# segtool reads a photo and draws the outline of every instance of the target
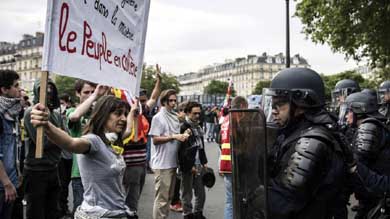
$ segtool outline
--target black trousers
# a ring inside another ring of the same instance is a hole
[[[174,193],[173,197],[171,201],[171,204],[174,205],[180,202],[181,201],[180,198],[180,189],[181,179],[178,177],[176,177],[176,182],[175,186]]]
[[[60,187],[58,175],[58,168],[48,171],[33,171],[25,169],[24,172],[24,178],[25,200],[27,201],[26,216],[27,219],[57,219],[60,217],[59,210],[59,197]]]
[[[68,213],[69,213],[68,200],[69,189],[69,185],[71,181],[72,161],[72,159],[65,159],[61,158],[58,168],[59,177],[60,181],[60,185],[59,204],[61,216],[63,216]]]

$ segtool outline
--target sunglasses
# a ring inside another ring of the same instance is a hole
[[[169,102],[177,102],[177,100],[175,99],[169,99]]]

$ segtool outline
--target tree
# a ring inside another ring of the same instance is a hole
[[[252,93],[252,94],[256,95],[255,94],[261,95],[259,94],[263,94],[262,93],[263,88],[268,88],[270,87],[271,81],[259,81],[256,85]]]
[[[59,96],[60,96],[65,93],[66,93],[70,96],[73,103],[77,102],[78,100],[78,99],[75,94],[75,83],[77,79],[65,76],[56,75],[55,80],[55,81]]]
[[[303,31],[313,42],[322,44],[327,43],[334,50],[345,54],[347,59],[351,57],[358,61],[368,59],[369,64],[373,67],[383,68],[389,65],[390,57],[390,1],[386,0],[362,0],[358,1],[350,0],[331,0],[327,1],[309,0],[300,0],[296,7],[296,14],[301,20],[303,24]]]
[[[154,66],[148,66],[144,64],[142,77],[141,82],[141,88],[146,90],[147,91],[147,95],[150,96],[152,92],[156,82],[156,70]],[[161,90],[172,89],[176,90],[178,94],[180,92],[179,83],[176,78],[176,77],[166,73],[162,72],[161,73]]]
[[[377,69],[375,70],[374,75],[374,80],[377,85],[378,85],[384,81],[386,80],[390,80],[390,67],[385,67],[387,68]]]
[[[227,93],[227,91],[229,84],[228,82],[224,82],[216,80],[212,80],[204,89],[204,93],[206,94],[213,95],[223,95]],[[234,89],[232,91],[232,96],[235,96],[236,93]]]

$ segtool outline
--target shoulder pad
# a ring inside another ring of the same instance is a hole
[[[362,124],[367,123],[372,123],[384,128],[385,129],[388,131],[389,131],[388,127],[386,126],[385,122],[383,122],[375,118],[370,117],[368,118],[367,118],[361,121],[363,122],[361,122]]]
[[[383,135],[381,127],[378,124],[367,121],[363,123],[358,127],[353,145],[357,151],[357,153],[361,156],[366,156],[370,157],[374,156],[381,150],[382,146],[382,141]]]
[[[305,187],[310,186],[316,185],[316,180],[320,180],[321,169],[328,155],[328,147],[326,143],[319,139],[315,138],[305,137],[301,137],[298,141],[295,146],[295,151],[292,155],[288,163],[286,170],[282,174],[282,182],[284,185],[292,190],[298,190],[305,189]]]

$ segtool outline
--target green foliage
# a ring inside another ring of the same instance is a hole
[[[374,79],[375,83],[379,85],[381,83],[386,80],[390,80],[390,67],[385,67],[387,68],[378,69],[374,71],[375,78]]]
[[[212,80],[204,89],[204,93],[206,94],[213,95],[223,95],[227,93],[227,91],[229,84],[228,82],[224,82],[216,80]],[[236,93],[234,89],[232,91],[232,96],[235,96]]]
[[[75,87],[74,89],[76,78],[73,78],[64,76],[56,75],[55,79],[55,83],[57,87],[59,96],[60,96],[65,93],[66,93],[70,96],[73,103],[77,103],[78,101],[78,99],[75,94]]]
[[[296,16],[298,16],[303,24],[303,31],[313,42],[322,44],[327,43],[334,50],[345,54],[347,58],[351,57],[358,61],[368,59],[369,63],[374,67],[384,68],[389,65],[390,57],[390,1],[386,0],[361,0],[357,1],[351,0],[331,0],[327,1],[311,0],[299,0],[296,9]]]
[[[144,64],[143,72],[141,82],[141,88],[146,90],[147,91],[147,95],[150,96],[152,92],[156,82],[156,68],[153,66],[148,66]],[[166,73],[162,72],[161,75],[161,92],[162,90],[171,89],[175,89],[178,93],[180,92],[179,83],[176,78],[176,77]]]
[[[270,85],[271,81],[259,81],[256,85],[252,93],[252,94],[257,95],[255,94],[259,95],[263,93],[262,92],[263,88],[267,88],[271,86]]]

